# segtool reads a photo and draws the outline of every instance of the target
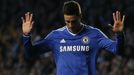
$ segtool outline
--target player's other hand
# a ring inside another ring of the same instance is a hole
[[[32,21],[33,16],[34,15],[29,12],[28,12],[23,16],[25,17],[21,17],[22,21],[22,30],[24,35],[29,35],[31,33],[33,26],[34,21]]]
[[[113,21],[114,19],[113,32],[119,33],[117,32],[122,32],[124,27],[124,22],[125,16],[123,14],[123,18],[121,15],[119,11],[115,11],[117,12],[113,13]]]

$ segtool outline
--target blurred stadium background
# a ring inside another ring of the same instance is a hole
[[[37,60],[33,60],[27,61],[24,58],[24,49],[22,43],[21,17],[28,11],[34,14],[34,19],[33,19],[35,22],[34,26],[34,30],[32,34],[32,40],[35,41],[46,36],[51,30],[56,29],[65,25],[62,11],[62,7],[64,2],[69,0],[1,0],[0,3],[0,75],[55,75],[55,66],[51,53],[47,53],[41,56],[41,58]],[[97,75],[134,75],[134,38],[133,40],[134,34],[133,30],[134,26],[134,0],[74,0],[79,2],[81,6],[83,14],[83,17],[82,22],[86,24],[91,25],[95,27],[100,28],[108,37],[112,39],[114,38],[109,26],[108,25],[109,23],[113,24],[113,22],[112,13],[117,10],[121,11],[122,13],[126,15],[125,22],[125,23],[126,45],[125,50],[123,53],[123,57],[117,56],[118,55],[115,56],[102,50],[99,57],[97,61]]]

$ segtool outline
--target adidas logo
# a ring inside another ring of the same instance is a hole
[[[63,39],[59,42],[61,43],[65,43],[67,42]]]

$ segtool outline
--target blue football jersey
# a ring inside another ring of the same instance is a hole
[[[96,75],[96,60],[100,49],[102,49],[102,48],[114,54],[118,53],[118,50],[123,41],[122,36],[117,37],[117,40],[114,41],[110,39],[102,32],[99,29],[89,26],[83,24],[83,28],[76,34],[71,33],[68,29],[67,26],[65,26],[56,30],[54,30],[46,36],[43,40],[39,41],[34,44],[31,44],[31,42],[30,37],[23,37],[23,39],[25,50],[25,54],[27,59],[38,56],[46,52],[51,51],[52,51],[56,65],[56,75]]]

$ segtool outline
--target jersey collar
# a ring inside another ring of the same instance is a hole
[[[83,30],[84,26],[81,22],[82,28],[79,30],[81,31],[79,31],[75,34],[70,31],[66,25],[66,28],[69,34],[73,35],[71,36],[76,36],[78,34]]]

